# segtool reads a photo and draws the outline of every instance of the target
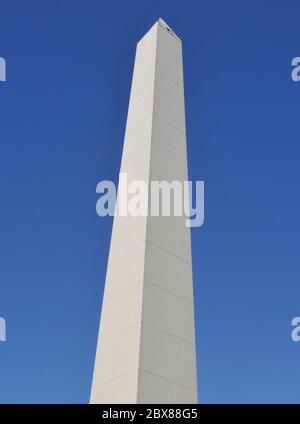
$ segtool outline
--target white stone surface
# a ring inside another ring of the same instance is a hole
[[[118,217],[114,219],[101,317],[90,403],[197,403],[195,339],[190,229],[185,227],[185,218],[181,217]],[[182,54],[181,40],[167,29],[167,24],[160,19],[140,41],[137,45],[121,167],[121,172],[128,172],[128,181],[141,180],[148,182],[154,180],[183,181],[187,179],[187,169]]]

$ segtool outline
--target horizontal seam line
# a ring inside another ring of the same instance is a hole
[[[155,112],[153,112],[153,115],[159,119],[167,125],[173,129],[177,131],[185,136],[186,136],[184,129],[183,131],[173,125],[169,122],[167,121]]]
[[[124,139],[133,131],[137,129],[143,122],[153,115],[153,111],[150,113],[143,119],[134,127],[128,131],[125,130],[125,135]]]
[[[110,383],[121,378],[138,370],[138,368],[136,368],[123,374],[119,376],[112,379],[108,380],[102,384],[98,386],[94,386],[93,389],[93,390],[97,390],[107,384],[111,384]]]
[[[142,371],[157,377],[173,383],[186,388],[194,392],[196,392],[196,388],[194,388],[178,382],[174,380],[172,380],[168,378],[154,373],[150,371],[146,370],[142,368],[138,368]]]
[[[184,87],[184,79],[175,75],[175,73],[171,71],[158,60],[156,60],[156,66],[157,64],[159,69],[156,70],[164,72],[168,74],[168,79],[172,80],[172,82],[178,85],[182,85],[183,89]]]
[[[182,165],[187,165],[187,160],[185,159],[179,158],[179,155],[174,154],[174,152],[167,148],[166,148],[160,144],[153,138],[148,142],[144,141],[140,143],[139,148],[130,156],[123,161],[122,159],[120,170],[131,160],[136,156],[142,153],[149,144],[154,145],[168,154],[175,160],[181,164]],[[125,147],[125,142],[124,144],[124,149]],[[183,155],[186,156],[186,154]]]
[[[165,288],[160,285],[159,284],[149,280],[148,278],[145,278],[144,281],[145,282],[149,284],[151,284],[155,286],[160,288],[161,290],[165,291],[170,294],[179,298],[193,305],[194,305],[194,302],[191,300],[187,299],[176,293],[172,292],[172,291]]]
[[[193,301],[185,298],[178,294],[173,292],[170,290],[163,287],[157,283],[154,282],[147,278],[139,278],[138,281],[133,284],[132,284],[115,295],[105,300],[106,296],[104,292],[103,305],[103,306],[109,303],[117,298],[127,291],[136,287],[141,284],[145,282],[159,288],[164,291],[176,297],[180,298],[180,299],[189,303],[193,305],[194,303]],[[106,281],[104,285],[107,285]],[[108,283],[109,285],[109,281],[108,279]],[[117,277],[116,280],[118,279]],[[112,281],[114,280],[109,280]]]
[[[156,330],[166,334],[179,340],[182,342],[186,343],[190,345],[195,346],[195,343],[189,341],[178,336],[174,335],[174,334],[162,329],[152,325],[142,320],[141,322],[142,324],[152,328]]]
[[[113,339],[121,334],[122,334],[127,331],[135,327],[141,323],[141,320],[140,320],[122,330],[110,337],[103,339],[102,340],[101,333],[100,334],[99,341],[98,341],[96,346],[98,347],[98,346],[102,345],[107,342]]]
[[[137,243],[136,245],[129,249],[125,252],[117,257],[111,260],[111,262],[108,258],[108,262],[107,266],[111,265],[112,264],[116,261],[127,255],[129,253],[133,251],[139,247],[144,243],[146,242],[146,237],[145,239]]]
[[[191,261],[188,261],[177,255],[164,248],[162,248],[162,247],[158,245],[154,242],[150,240],[146,237],[146,242],[148,242],[158,248],[164,251],[177,258],[183,262],[187,264],[191,265]]]
[[[135,283],[131,285],[127,288],[124,289],[120,292],[114,296],[113,296],[107,300],[106,301],[104,297],[104,299],[103,306],[109,303],[117,298],[127,291],[143,283],[143,279],[139,279],[138,282]]]
[[[186,165],[187,164],[187,160],[185,159],[181,159],[175,154],[170,150],[161,145],[154,139],[152,140],[152,144],[157,146],[163,150],[167,153],[171,155],[177,161],[181,163]]]
[[[121,170],[124,165],[125,165],[136,156],[142,152],[145,148],[149,144],[151,145],[151,141],[150,139],[150,143],[148,143],[145,141],[143,141],[140,145],[138,150],[122,162],[121,163]],[[125,147],[125,142],[124,145]]]

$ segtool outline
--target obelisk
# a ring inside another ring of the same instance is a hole
[[[113,226],[104,293],[90,403],[108,403],[167,403],[176,404],[197,402],[197,392],[194,313],[190,229],[185,224],[185,217],[175,216],[150,216],[150,211],[148,216],[128,217],[115,216]],[[142,180],[148,184],[152,181],[188,181],[182,55],[182,41],[163,20],[159,19],[137,44],[121,167],[121,173],[127,173],[128,181]]]

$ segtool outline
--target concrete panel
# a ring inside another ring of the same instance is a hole
[[[105,289],[104,296],[105,300],[109,300],[129,288],[136,285],[138,282],[143,280],[144,276],[145,245],[145,241],[136,247],[128,251],[108,266],[106,278]]]
[[[92,390],[91,396],[90,403],[99,404],[133,404],[137,403],[137,394],[138,374],[138,370],[136,370],[124,375],[98,387]]]
[[[169,217],[161,217],[163,216],[156,217],[148,216],[147,235],[147,239],[155,245],[168,252],[178,257],[188,263],[191,263],[191,251],[190,232],[188,228],[187,228],[177,220]]]
[[[141,150],[147,145],[150,147],[151,143],[152,127],[152,115],[149,115],[149,117],[143,121],[132,131],[125,137],[123,150],[122,161],[124,163],[131,158]]]
[[[147,404],[193,404],[197,403],[197,395],[196,391],[187,387],[166,379],[160,376],[143,371],[139,371],[138,390],[138,403]]]
[[[151,148],[151,144],[147,143],[143,143],[140,149],[136,153],[126,160],[122,161],[122,169],[121,167],[122,173],[127,173],[128,183],[137,180],[144,180],[148,181],[149,180],[142,177],[149,174],[150,162]]]
[[[184,109],[183,105],[180,105],[174,102],[171,102],[169,98],[163,93],[155,90],[154,97],[154,113],[157,115],[168,124],[182,132],[185,132],[185,118]]]
[[[106,301],[105,297],[102,307],[100,327],[100,339],[99,343],[114,337],[120,333],[132,327],[141,321],[142,303],[142,298],[143,286],[141,282],[135,286],[131,287],[115,297]]]
[[[112,235],[109,257],[109,263],[110,263],[119,258],[130,250],[140,245],[142,241],[144,241],[146,237],[146,233],[147,217],[128,217],[119,225],[115,228],[113,228]]]
[[[192,302],[193,300],[192,273],[192,269],[191,264],[188,263],[170,253],[151,243],[147,243],[146,250],[145,264],[144,277],[145,281],[148,281],[152,282],[166,290]]]
[[[163,149],[170,155],[169,158],[170,161],[175,158],[181,161],[186,161],[186,145],[185,134],[181,131],[164,121],[158,116],[154,115],[153,117],[152,136],[152,145],[159,145]]]
[[[180,106],[184,105],[184,94],[183,81],[173,77],[165,68],[159,66],[156,68],[155,89],[159,92],[161,92],[168,97],[171,102],[175,102]]]
[[[97,353],[97,367],[95,367],[94,378],[94,387],[96,388],[115,379],[138,369],[139,363],[140,344],[135,342],[140,339],[141,324],[139,322],[138,324],[101,343]]]
[[[170,156],[169,152],[157,144],[153,144],[151,151],[151,172],[158,176],[160,180],[166,180],[170,182],[177,180],[183,182],[188,180],[187,169],[187,163],[175,157],[170,160]]]
[[[167,380],[177,383],[193,390],[196,390],[195,344],[187,342],[143,323],[142,326],[140,352],[140,368],[154,375],[160,376]],[[165,396],[162,392],[160,396]]]
[[[150,91],[145,92],[143,96],[130,101],[126,127],[126,134],[130,133],[133,130],[153,113],[153,90],[148,90]]]
[[[156,49],[156,63],[162,68],[166,70],[170,74],[170,78],[174,78],[183,81],[183,74],[181,60],[181,55],[170,49],[164,44],[166,43],[158,42]],[[161,34],[163,32],[160,32],[160,36]]]
[[[160,287],[149,282],[145,282],[144,287],[142,313],[143,323],[148,324],[168,334],[190,343],[194,343],[194,310],[193,303],[182,298],[165,290]]]

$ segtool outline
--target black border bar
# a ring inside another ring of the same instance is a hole
[[[29,418],[32,422],[43,422],[45,419],[56,424],[54,420],[59,419],[63,422],[69,422],[70,419],[76,419],[85,423],[126,422],[139,423],[137,422],[166,421],[173,422],[180,421],[197,423],[203,419],[216,418],[232,418],[271,417],[285,417],[289,418],[296,417],[298,422],[300,417],[300,405],[292,404],[267,404],[225,404],[172,405],[111,405],[57,404],[0,404],[0,423],[11,422],[12,418],[18,420]]]

